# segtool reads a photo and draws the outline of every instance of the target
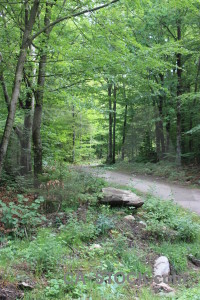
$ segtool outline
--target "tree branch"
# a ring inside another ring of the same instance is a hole
[[[73,14],[69,16],[65,16],[57,19],[55,21],[44,27],[35,34],[30,38],[30,43],[32,43],[32,41],[42,33],[46,31],[49,27],[52,27],[61,22],[65,20],[69,20],[70,19],[84,14],[93,12],[109,6],[115,3],[121,1],[119,0],[114,0],[110,2],[103,5],[98,6],[91,9],[87,9],[77,13]]]

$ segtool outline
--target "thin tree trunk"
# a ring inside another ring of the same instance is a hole
[[[75,160],[75,141],[76,137],[75,126],[75,109],[73,104],[72,109],[73,124],[73,138],[72,140],[73,144],[72,157],[72,161],[74,164]]]
[[[21,157],[20,161],[21,171],[21,175],[27,175],[27,174],[31,173],[32,169],[31,154],[31,143],[32,133],[33,117],[34,101],[32,93],[28,93],[27,98],[24,119],[24,125],[22,134],[21,145]]]
[[[124,119],[123,132],[122,147],[122,160],[124,160],[125,154],[125,147],[126,133],[127,117],[127,110],[128,106],[126,103],[125,108]]]
[[[158,162],[161,158],[161,154],[160,141],[160,133],[159,122],[157,119],[155,123],[155,127],[156,143],[156,150]]]
[[[108,92],[109,108],[109,128],[108,145],[108,150],[107,163],[112,163],[113,154],[112,151],[112,125],[113,121],[112,104],[112,97],[111,99],[112,93],[112,84],[108,84]]]
[[[115,84],[114,83],[113,97],[114,95],[113,110],[113,156],[112,163],[115,163],[115,159],[116,143],[116,94],[117,88]]]
[[[169,117],[166,124],[166,153],[169,153],[170,137],[170,129],[171,125]]]
[[[161,93],[159,96],[159,101],[158,105],[159,115],[160,120],[159,121],[159,131],[161,146],[161,156],[163,159],[165,152],[165,139],[164,135],[163,120],[163,103],[164,97]],[[164,84],[164,76],[163,74],[159,74],[159,76],[161,81],[162,87]],[[163,91],[162,92],[163,94]]]
[[[153,99],[153,104],[155,112],[155,135],[156,149],[157,159],[159,162],[161,154],[160,143],[160,136],[159,132],[160,134],[159,123],[159,114],[156,103],[155,99]]]
[[[122,160],[124,160],[125,154],[125,147],[126,133],[127,117],[127,110],[128,106],[126,102],[125,108],[124,117],[123,131],[122,146],[122,157],[121,155]],[[125,84],[123,85],[124,91],[124,100],[126,101],[126,95]]]
[[[30,17],[28,23],[25,27],[22,43],[17,64],[13,88],[12,95],[10,103],[9,110],[3,135],[1,142],[0,151],[0,177],[1,175],[4,160],[7,152],[8,144],[10,139],[11,133],[13,127],[15,116],[17,104],[19,96],[22,78],[23,76],[23,70],[27,54],[27,50],[29,45],[29,40],[35,20],[37,13],[39,5],[39,0],[35,0],[30,12]]]
[[[180,96],[182,95],[182,63],[181,59],[182,57],[181,53],[178,53],[177,56],[177,77],[178,81],[177,88],[177,141],[176,158],[176,162],[179,167],[181,164],[181,100]],[[179,20],[177,27],[177,39],[180,40],[181,40],[181,25]]]
[[[163,119],[163,98],[161,95],[159,98],[159,103],[158,107],[159,111],[159,134],[161,146],[161,156],[163,159],[165,152],[165,140],[164,136]]]

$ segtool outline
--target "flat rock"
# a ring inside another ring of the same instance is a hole
[[[103,188],[102,191],[104,196],[101,200],[102,203],[107,203],[111,205],[112,206],[131,206],[137,208],[141,207],[144,203],[144,201],[138,196],[134,193],[130,191],[126,190],[117,189],[115,188],[110,187],[106,188]]]

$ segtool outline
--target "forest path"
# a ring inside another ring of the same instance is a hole
[[[134,175],[129,174],[118,171],[111,171],[104,168],[99,168],[89,167],[83,166],[82,169],[88,172],[93,174],[98,177],[104,178],[106,181],[117,184],[122,185],[129,186],[143,193],[150,193],[163,199],[168,200],[172,199],[183,207],[195,212],[200,215],[200,189],[191,188],[176,184],[162,181],[162,180],[148,176]]]

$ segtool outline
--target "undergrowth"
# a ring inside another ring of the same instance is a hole
[[[177,300],[194,299],[199,292],[199,286],[195,284],[199,279],[199,272],[195,271],[188,259],[189,255],[200,258],[199,241],[199,217],[187,212],[171,201],[163,201],[149,195],[143,207],[137,210],[122,208],[112,208],[98,203],[98,199],[102,196],[101,190],[105,182],[78,171],[67,168],[58,170],[53,167],[47,168],[40,187],[35,192],[37,197],[28,199],[23,195],[18,196],[13,204],[4,203],[2,198],[1,206],[2,222],[4,226],[4,235],[1,241],[0,258],[0,271],[2,284],[12,283],[17,287],[20,282],[25,282],[32,286],[31,290],[24,288],[24,299],[88,299],[92,300],[109,299],[165,299],[165,295],[155,295],[150,284],[131,285],[126,281],[122,284],[123,277],[121,273],[126,275],[133,272],[135,281],[141,273],[151,280],[153,272],[154,259],[160,255],[167,255],[172,270],[177,274],[184,274],[189,271],[190,276],[189,289],[187,290],[184,284],[175,287]],[[135,221],[124,221],[124,215],[134,213]],[[98,278],[102,282],[98,284],[96,275],[99,271],[104,273]],[[166,299],[175,299],[173,295]],[[77,278],[77,271],[82,274]],[[69,285],[67,280],[72,280]],[[12,230],[6,232],[6,228]]]

